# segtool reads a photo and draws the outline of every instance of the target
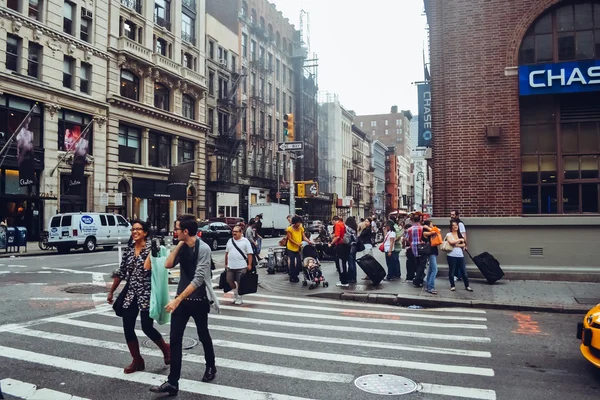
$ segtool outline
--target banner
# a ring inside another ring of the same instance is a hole
[[[427,83],[418,85],[418,98],[419,102],[418,117],[418,147],[431,147],[432,129],[431,100],[431,92],[429,83]]]
[[[27,116],[23,123],[21,128],[16,137],[17,145],[17,153],[19,176],[19,182],[21,187],[33,185],[35,176],[34,167],[34,147],[33,143],[34,137],[33,138],[34,133],[30,130],[29,126],[31,122],[31,117]]]
[[[167,188],[171,200],[187,200],[187,189],[191,173],[193,173],[195,161],[191,161],[170,167],[170,170]]]
[[[77,143],[73,155],[73,161],[70,182],[70,186],[76,186],[81,185],[84,180],[84,175],[86,163],[86,157],[88,153],[89,149],[89,141],[85,137],[81,137]]]

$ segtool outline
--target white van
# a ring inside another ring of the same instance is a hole
[[[49,237],[48,244],[57,248],[59,253],[63,254],[68,253],[70,249],[83,248],[85,252],[91,252],[101,246],[106,250],[110,250],[121,241],[121,243],[127,243],[131,234],[130,232],[131,228],[129,223],[125,218],[117,214],[101,213],[66,213],[64,214],[58,214],[51,219],[48,227]]]

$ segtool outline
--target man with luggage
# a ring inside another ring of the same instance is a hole
[[[179,264],[181,273],[176,297],[167,304],[166,310],[172,314],[170,334],[171,362],[170,374],[167,381],[161,385],[152,387],[150,391],[157,393],[166,393],[172,396],[178,395],[178,383],[181,375],[182,359],[182,342],[185,329],[190,317],[194,318],[199,338],[203,346],[204,351],[206,368],[202,381],[207,382],[212,381],[216,376],[215,357],[213,343],[208,328],[208,314],[210,310],[210,305],[206,292],[206,283],[211,284],[211,251],[209,246],[197,237],[198,225],[193,215],[183,215],[177,218],[174,230],[178,233],[179,242],[174,250],[170,254],[165,263],[165,268],[171,268]]]
[[[328,246],[335,248],[335,253],[336,265],[339,275],[340,280],[336,285],[336,286],[345,288],[349,286],[347,267],[350,250],[350,245],[344,241],[344,239],[346,232],[346,227],[342,219],[335,215],[332,221],[334,226],[332,242]]]
[[[417,287],[422,287],[425,274],[425,269],[427,261],[427,256],[419,254],[418,246],[423,243],[423,227],[421,224],[421,217],[418,215],[413,215],[412,220],[412,226],[407,230],[408,234],[408,242],[414,258],[414,263],[416,271],[416,274],[413,280],[413,285]]]

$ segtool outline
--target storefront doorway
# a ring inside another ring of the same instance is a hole
[[[38,184],[27,187],[20,187],[18,170],[0,170],[0,221],[5,221],[7,226],[20,227],[26,227],[28,234],[28,240],[38,240],[40,231],[45,229],[40,225],[43,220],[42,212],[43,208],[42,201],[39,197],[38,190]]]
[[[87,177],[85,178],[81,185],[74,186],[70,186],[70,175],[61,175],[60,182],[61,191],[60,200],[60,206],[59,213],[80,212],[87,212]]]

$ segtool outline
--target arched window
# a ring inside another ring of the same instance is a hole
[[[264,17],[261,16],[260,19],[259,27],[263,30],[265,30],[265,21]]]
[[[250,23],[253,24],[257,22],[257,14],[255,9],[253,9],[251,10],[250,19]]]
[[[242,2],[241,12],[241,16],[244,18],[246,18],[248,15],[248,3],[245,1]]]
[[[269,40],[273,40],[274,38],[274,33],[272,24],[269,24],[268,27],[268,34]]]
[[[169,101],[170,92],[168,88],[164,84],[156,82],[154,89],[154,107],[162,109],[168,111],[170,110]]]
[[[185,94],[184,93],[182,102],[183,114],[184,117],[190,119],[194,120],[194,112],[195,102],[193,98],[190,96]]]
[[[139,78],[129,70],[121,70],[120,89],[120,95],[127,98],[137,101],[139,101]]]
[[[287,42],[287,40],[284,36],[283,41],[283,46],[281,50],[285,53],[286,52],[288,47]]]
[[[577,87],[589,87],[583,83],[589,80],[589,60],[600,60],[600,3],[588,1],[562,4],[547,11],[534,22],[527,32],[521,44],[519,54],[520,73],[529,76],[529,80],[520,82],[520,122],[522,201],[522,214],[563,214],[598,213],[600,209],[600,110],[597,106],[598,93],[579,91]],[[525,67],[534,64],[554,64],[554,69],[546,66],[534,67]]]
[[[280,48],[281,44],[281,36],[278,30],[276,33],[276,47],[279,48]]]

